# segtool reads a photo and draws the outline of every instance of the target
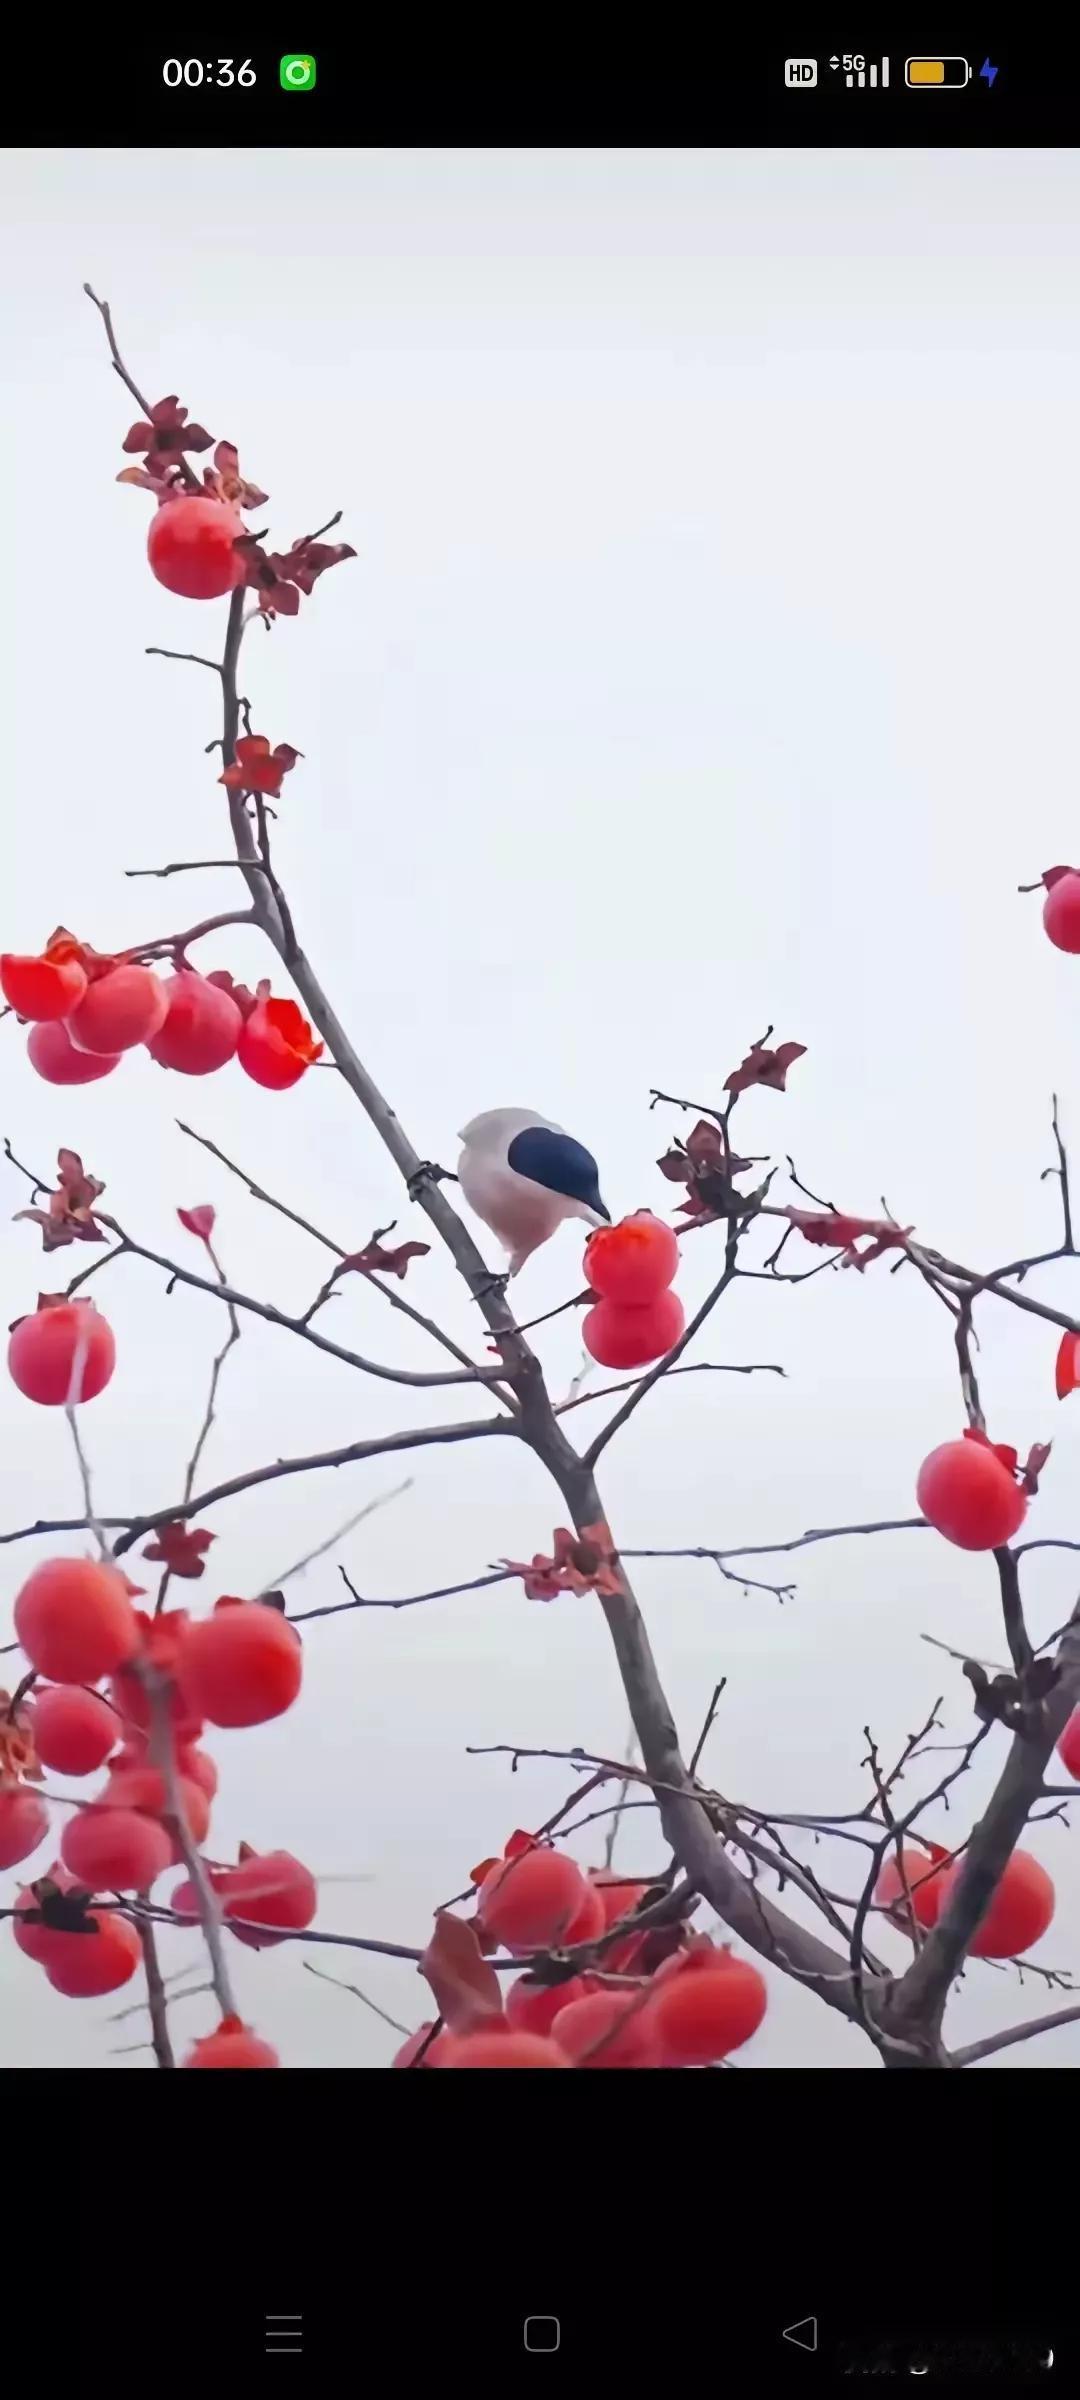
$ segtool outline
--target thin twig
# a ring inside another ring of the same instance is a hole
[[[137,1927],[142,1950],[147,1989],[153,2051],[158,2067],[162,2069],[174,2069],[176,2064],[168,2028],[166,1996],[157,1955],[155,1928],[145,1917]],[[144,1890],[139,1897],[145,1902],[149,1901],[150,1893]]]
[[[224,1917],[220,1903],[188,1824],[182,1789],[177,1769],[170,1713],[168,1680],[156,1668],[144,1665],[140,1671],[149,1698],[151,1719],[150,1759],[162,1775],[170,1818],[193,1891],[209,1957],[213,1989],[224,2018],[238,2015],[223,1939]]]
[[[632,1777],[627,1772],[620,1786],[610,1824],[605,1838],[603,1863],[606,1871],[612,1868],[615,1847],[620,1827],[620,1814],[631,1786]],[[631,1723],[629,1731],[625,1757],[628,1770],[633,1764],[637,1746],[635,1729]]]
[[[95,1513],[89,1464],[81,1440],[77,1418],[77,1408],[81,1399],[90,1339],[90,1324],[87,1320],[80,1328],[76,1343],[65,1409],[65,1414],[77,1460],[83,1492],[86,1522],[93,1535],[102,1558],[108,1560],[113,1555],[104,1529]]]
[[[413,1488],[414,1478],[407,1478],[398,1485],[370,1501],[360,1510],[352,1515],[321,1542],[284,1570],[272,1576],[264,1587],[267,1592],[278,1591],[317,1560],[325,1556],[364,1521]]]
[[[408,2035],[410,2028],[392,2016],[359,1987],[327,1973],[308,1961],[302,1961],[302,1965],[306,1971],[321,1980],[353,1995],[386,2024],[401,2035]]]

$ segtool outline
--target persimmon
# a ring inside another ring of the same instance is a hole
[[[593,1940],[604,1931],[607,1923],[602,1897],[590,1880],[586,1880],[583,1896],[578,1910],[561,1937],[561,1946],[575,1945]]]
[[[582,1326],[582,1339],[591,1356],[603,1367],[626,1369],[646,1366],[669,1353],[685,1328],[685,1312],[676,1292],[662,1289],[647,1305],[628,1307],[610,1299],[600,1299],[585,1315]]]
[[[63,1020],[85,995],[88,979],[72,944],[58,945],[57,954],[26,955],[4,954],[0,957],[0,988],[6,1001],[21,1019],[41,1023]]]
[[[152,1617],[141,1611],[135,1611],[135,1648],[131,1666],[124,1665],[113,1675],[109,1695],[120,1713],[126,1742],[137,1745],[149,1735],[151,1728],[150,1701],[138,1668],[148,1665],[156,1669],[164,1688],[163,1706],[176,1745],[195,1743],[203,1730],[204,1716],[192,1708],[177,1682],[178,1661],[190,1622],[187,1610],[166,1610]]]
[[[154,577],[170,592],[189,599],[212,600],[231,592],[242,579],[243,564],[234,544],[245,530],[239,512],[230,504],[209,496],[182,494],[161,504],[148,529],[148,559]]]
[[[107,1076],[119,1065],[121,1054],[95,1055],[78,1050],[71,1041],[65,1025],[59,1022],[40,1022],[33,1025],[27,1038],[27,1055],[36,1073],[44,1080],[58,1086],[71,1086],[91,1083]]]
[[[164,981],[168,1012],[158,1030],[145,1045],[158,1065],[191,1076],[201,1076],[217,1071],[234,1057],[244,1022],[240,1009],[228,992],[191,969],[184,969]]]
[[[275,2049],[257,2036],[237,2018],[226,2017],[213,2033],[197,2041],[182,2063],[185,2068],[264,2069],[280,2067],[280,2059]]]
[[[1080,1705],[1072,1711],[1057,1745],[1057,1752],[1066,1771],[1075,1779],[1080,1780]]]
[[[584,1977],[572,1977],[556,1985],[545,1984],[527,1974],[518,1978],[506,1991],[504,2004],[507,2020],[515,2030],[544,2035],[551,2034],[554,2021],[561,2011],[583,1996],[588,1988]]]
[[[478,2031],[468,2035],[440,2037],[435,2065],[440,2069],[475,2068],[566,2068],[571,2062],[552,2038],[521,2031],[495,2029]]]
[[[643,2002],[638,1994],[598,1988],[575,1999],[553,2018],[552,2037],[575,2064],[600,2068],[646,2067],[658,2064],[658,2048],[655,2027],[650,2014],[651,2002]]]
[[[218,1726],[237,1727],[265,1722],[284,1712],[298,1696],[302,1678],[302,1650],[297,1636],[280,1611],[260,1602],[222,1597],[210,1618],[190,1624],[178,1654],[177,1675],[180,1689],[190,1707]]]
[[[1036,1943],[1049,1928],[1055,1909],[1055,1887],[1045,1869],[1030,1853],[1015,1849],[1008,1860],[987,1909],[979,1923],[969,1946],[971,1956],[1008,1959],[1017,1957]],[[965,1864],[960,1858],[941,1878],[943,1908]]]
[[[542,1845],[495,1863],[480,1886],[477,1915],[486,1932],[506,1946],[517,1949],[541,1948],[566,1938],[567,1929],[582,1909],[587,1888],[579,1866],[565,1853]]]
[[[940,1913],[946,1872],[923,1852],[908,1845],[902,1848],[903,1876],[894,1851],[887,1855],[874,1887],[874,1900],[880,1906],[889,1910],[908,1925],[912,1914],[917,1925],[925,1929],[933,1925]]]
[[[199,1785],[208,1799],[212,1801],[218,1790],[219,1777],[216,1763],[208,1753],[192,1744],[181,1744],[177,1750],[176,1762],[178,1771],[182,1777]]]
[[[96,1055],[114,1056],[151,1040],[163,1023],[169,1005],[164,984],[149,968],[134,961],[117,965],[89,985],[84,998],[66,1019],[67,1030],[75,1048]]]
[[[79,1777],[96,1772],[116,1748],[121,1728],[117,1714],[100,1695],[75,1684],[57,1684],[38,1688],[35,1693],[33,1724],[35,1749],[41,1764],[57,1773]]]
[[[971,1433],[937,1447],[924,1461],[917,1478],[916,1493],[918,1504],[926,1520],[955,1545],[970,1551],[995,1549],[1007,1543],[1016,1534],[1026,1515],[1027,1498],[1007,1461],[1016,1457],[1011,1451],[1003,1455],[983,1437]]]
[[[0,1869],[16,1865],[41,1845],[49,1831],[49,1811],[37,1790],[19,1782],[3,1780],[0,1784]]]
[[[223,1914],[238,1942],[256,1950],[276,1944],[290,1932],[306,1930],[317,1912],[318,1886],[307,1868],[289,1852],[276,1851],[264,1854],[248,1853],[237,1865],[210,1869],[210,1881],[222,1904]],[[177,1913],[192,1917],[198,1914],[196,1894],[187,1878],[172,1893],[170,1904]]]
[[[135,1652],[138,1642],[138,1626],[125,1578],[115,1566],[93,1560],[62,1558],[44,1562],[33,1570],[14,1601],[14,1626],[17,1637],[34,1671],[59,1684],[95,1683]]]
[[[590,1881],[600,1897],[604,1912],[605,1926],[610,1927],[639,1906],[649,1887],[641,1882],[630,1881],[607,1869],[591,1871]]]
[[[39,1935],[41,1945],[30,1954],[39,1958],[51,1987],[65,1996],[76,1998],[99,1998],[122,1988],[131,1978],[142,1960],[141,1944],[135,1926],[115,1910],[102,1908],[90,1930],[79,1933],[55,1930],[49,1926],[25,1927],[25,1935]],[[94,1916],[92,1904],[88,1914]]]
[[[68,1870],[90,1889],[139,1890],[149,1887],[172,1860],[173,1844],[167,1829],[152,1817],[127,1807],[111,1806],[104,1801],[78,1809],[68,1820],[61,1841],[61,1859]]]
[[[111,1770],[102,1796],[104,1802],[120,1807],[148,1812],[160,1819],[171,1813],[165,1775],[157,1767],[141,1764]],[[200,1846],[208,1834],[211,1812],[209,1799],[200,1785],[178,1773],[176,1778],[178,1795],[188,1830],[196,1846]],[[182,1855],[175,1841],[172,1846],[174,1860]]]
[[[312,1029],[294,1000],[261,994],[242,1027],[236,1054],[244,1073],[266,1089],[281,1090],[294,1086],[310,1065],[320,1058],[325,1044],[315,1040]]]
[[[766,2012],[767,1992],[763,1977],[749,1962],[718,1953],[715,1963],[705,1955],[701,1964],[694,1956],[679,1964],[677,1971],[659,1978],[647,2009],[659,2046],[661,2063],[670,2066],[707,2066],[744,2044],[760,2026]]]
[[[641,1306],[652,1301],[671,1284],[679,1264],[679,1246],[674,1230],[648,1210],[641,1210],[615,1224],[596,1230],[587,1241],[584,1259],[585,1278],[597,1295],[622,1305]]]
[[[115,1341],[110,1324],[90,1300],[48,1302],[13,1325],[8,1348],[8,1367],[13,1381],[24,1396],[42,1406],[66,1406],[70,1397],[85,1403],[100,1394],[110,1381],[115,1367]],[[79,1388],[72,1396],[72,1379],[76,1358],[82,1356]]]
[[[1043,925],[1050,941],[1062,951],[1073,954],[1080,953],[1080,874],[1070,871],[1058,877],[1048,892],[1043,907]]]

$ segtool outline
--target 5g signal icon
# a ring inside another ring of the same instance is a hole
[[[829,62],[830,69],[835,72],[843,72],[845,87],[862,89],[889,88],[889,60],[885,56],[879,61],[868,61],[862,53],[832,55]]]

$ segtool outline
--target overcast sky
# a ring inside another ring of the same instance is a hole
[[[746,1148],[794,1157],[806,1182],[852,1210],[892,1210],[978,1269],[1056,1239],[1049,1094],[1080,1147],[1080,965],[1051,950],[1017,885],[1074,853],[1080,162],[1076,153],[107,153],[8,153],[3,162],[8,682],[3,946],[34,949],[60,921],[104,949],[166,933],[240,901],[234,874],[127,883],[121,870],[224,850],[211,677],[143,656],[145,645],[218,648],[223,612],[166,595],[144,563],[149,499],[114,483],[132,407],[112,374],[83,279],[109,299],[134,377],[238,443],[281,545],[340,509],[359,557],[321,583],[295,623],[249,633],[242,667],[257,729],[301,748],[274,842],[301,936],[353,1038],[421,1153],[453,1164],[456,1129],[481,1108],[520,1102],[562,1122],[595,1149],[612,1212],[674,1201],[653,1162],[683,1121],[647,1108],[651,1085],[707,1101],[765,1025],[808,1045],[786,1095],[752,1094],[738,1117]],[[565,1768],[466,1756],[468,1743],[623,1750],[627,1715],[600,1610],[588,1599],[533,1606],[511,1585],[398,1613],[345,1614],[309,1628],[302,1701],[276,1725],[214,1738],[223,1778],[209,1850],[289,1845],[324,1878],[319,1924],[410,1943],[516,1824],[538,1824],[570,1789]],[[808,1527],[910,1513],[920,1458],[963,1423],[948,1323],[914,1279],[877,1271],[733,1288],[694,1355],[784,1364],[786,1377],[683,1377],[659,1388],[603,1462],[608,1517],[627,1547],[779,1541]],[[919,1635],[1002,1656],[995,1571],[923,1533],[821,1546],[790,1562],[798,1592],[784,1607],[693,1562],[642,1566],[639,1592],[686,1751],[719,1677],[729,1679],[704,1767],[729,1796],[789,1812],[859,1807],[867,1723],[888,1758],[944,1693],[948,1742],[972,1729],[961,1673]],[[140,1052],[103,1084],[61,1094],[33,1076],[13,1022],[3,1026],[3,1131],[41,1172],[75,1146],[134,1236],[199,1267],[175,1207],[213,1200],[232,1278],[290,1310],[314,1296],[326,1259],[177,1132],[179,1115],[347,1246],[391,1219],[422,1233],[369,1126],[331,1073],[274,1096],[232,1070],[202,1083],[164,1075]],[[274,1485],[217,1509],[206,1594],[255,1591],[406,1473],[413,1488],[341,1546],[364,1593],[403,1595],[548,1546],[561,1507],[528,1453],[481,1443]],[[102,1512],[134,1513],[177,1499],[222,1322],[216,1305],[124,1260],[93,1287],[118,1336],[117,1375],[83,1420]],[[458,1396],[395,1391],[246,1321],[201,1479],[448,1413]],[[985,1308],[980,1373],[993,1437],[1056,1444],[1030,1530],[1071,1535],[1080,1417],[1053,1399],[1053,1329]],[[235,1961],[243,2007],[290,2064],[386,2064],[398,2038],[354,1998],[314,1982],[290,1946]],[[56,1997],[6,1937],[0,1951],[3,2057],[16,2065],[103,2064],[144,2022]],[[79,1512],[66,1426],[0,1381],[5,1523]],[[872,2053],[842,2021],[768,1970],[770,2010],[745,2065],[869,2065]],[[358,1281],[327,1312],[338,1337],[394,1365],[437,1366],[431,1348]],[[958,2041],[1039,2011],[1045,1987],[974,1963],[949,2018]],[[1040,1962],[1080,1969],[1077,1843],[1053,1822],[1032,1834],[1060,1901]],[[410,2027],[427,2012],[412,1968],[324,1949],[316,1957]],[[72,1272],[14,1225],[0,1247],[5,1324]],[[530,1317],[580,1285],[580,1237],[565,1228],[515,1287]],[[477,1315],[439,1255],[412,1269],[408,1293],[476,1348]],[[1045,1553],[1026,1570],[1036,1640],[1068,1613],[1076,1578],[1068,1556]],[[956,1839],[1002,1761],[995,1735],[955,1803],[926,1829]],[[536,1337],[557,1397],[582,1361],[572,1315]],[[252,980],[270,966],[254,935],[227,932],[197,954]],[[719,1271],[716,1237],[689,1242],[678,1286],[690,1310]],[[663,1863],[651,1817],[628,1815],[616,1856],[632,1871]],[[345,1597],[330,1559],[289,1588],[294,1609]],[[4,1625],[21,1578],[57,1540],[3,1552]],[[1076,2025],[1008,2063],[1080,2065]],[[176,2006],[178,2040],[210,2027],[206,1995]],[[196,1934],[166,1942],[167,1970],[199,1959]],[[833,1884],[854,1891],[858,1853],[833,1850]],[[1075,1308],[1067,1267],[1038,1288]]]

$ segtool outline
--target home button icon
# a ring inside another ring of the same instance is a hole
[[[526,2351],[536,2353],[552,2353],[558,2350],[560,2345],[560,2320],[553,2315],[532,2315],[524,2319],[524,2346]]]

